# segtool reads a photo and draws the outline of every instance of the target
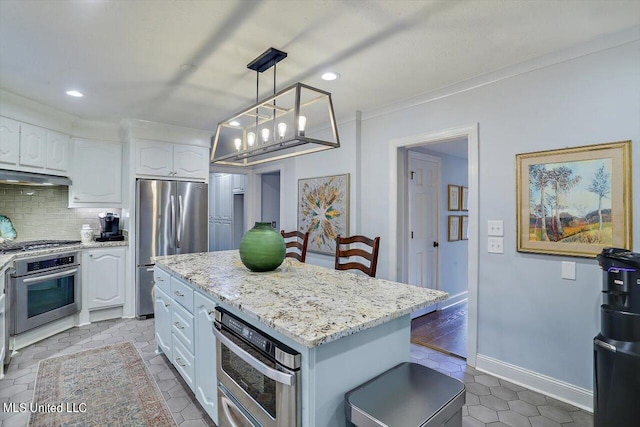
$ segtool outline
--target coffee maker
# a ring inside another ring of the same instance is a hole
[[[640,418],[640,254],[623,249],[613,248],[606,248],[596,257],[603,272],[603,303],[601,307],[601,331],[594,339],[594,427],[628,427],[637,426]]]
[[[119,218],[118,214],[109,212],[103,212],[98,215],[100,222],[101,230],[100,237],[96,238],[96,241],[102,242],[109,241],[120,241],[124,240],[124,236],[123,236],[119,227]]]

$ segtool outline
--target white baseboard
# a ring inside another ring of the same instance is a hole
[[[506,380],[575,406],[593,413],[593,392],[591,391],[521,367],[504,362],[485,355],[478,354],[475,368],[478,370]]]
[[[468,291],[464,291],[449,297],[446,301],[438,303],[438,310],[440,310],[448,308],[467,301],[468,297]]]

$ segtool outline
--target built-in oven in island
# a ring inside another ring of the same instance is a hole
[[[301,415],[300,376],[301,354],[223,309],[217,306],[214,320],[213,332],[217,339],[218,410],[220,427],[293,427],[301,425]]]
[[[72,315],[80,311],[81,307],[81,271],[80,260],[78,251],[20,259],[15,262],[15,268],[10,275],[9,298],[11,307],[10,314],[10,335],[16,335],[50,322]]]

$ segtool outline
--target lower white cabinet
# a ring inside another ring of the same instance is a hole
[[[172,342],[171,324],[173,304],[175,304],[173,300],[156,285],[154,288],[154,311],[155,333],[156,342],[158,347],[167,357],[171,361],[173,361]]]
[[[156,267],[154,273],[156,284],[154,288],[155,326],[155,334],[158,351],[163,352],[194,393],[197,399],[215,423],[218,423],[216,357],[216,341],[212,331],[216,301],[195,291],[192,286],[170,275],[171,286],[169,294],[160,286],[166,281],[167,273]]]
[[[84,288],[88,294],[88,309],[92,310],[124,305],[125,301],[125,277],[126,247],[113,247],[111,248],[94,249],[85,251],[82,267],[83,271]]]
[[[212,331],[214,318],[214,311],[217,304],[212,300],[196,292],[194,298],[195,332],[195,368],[196,374],[195,383],[195,394],[197,399],[208,414],[216,423],[218,422],[216,356],[216,342]]]

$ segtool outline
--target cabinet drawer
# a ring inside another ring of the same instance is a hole
[[[171,328],[172,332],[182,343],[188,349],[193,353],[194,351],[194,316],[191,314],[178,304],[174,304],[171,316]]]
[[[186,284],[171,276],[171,289],[170,296],[177,302],[185,308],[191,313],[193,313],[193,288]]]
[[[173,339],[173,359],[172,361],[176,369],[181,375],[193,392],[194,390],[194,375],[195,371],[194,366],[194,358],[192,353],[187,350],[178,339]]]
[[[171,294],[170,275],[157,267],[154,267],[154,284],[164,292],[167,294]]]

